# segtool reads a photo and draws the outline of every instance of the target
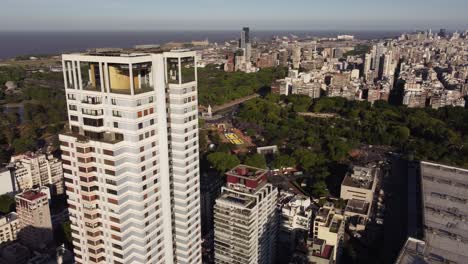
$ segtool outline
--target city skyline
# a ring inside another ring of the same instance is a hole
[[[67,3],[63,1],[49,0],[39,2],[28,0],[5,2],[2,7],[4,14],[0,19],[0,31],[24,31],[31,30],[54,31],[66,30],[73,31],[82,30],[86,31],[109,30],[233,30],[246,25],[259,30],[408,30],[434,28],[463,29],[468,23],[468,19],[465,14],[468,9],[468,2],[460,0],[453,0],[448,4],[442,1],[427,1],[417,0],[409,2],[399,0],[390,2],[363,0],[350,2],[341,0],[334,4],[300,0],[293,5],[287,5],[279,1],[257,1],[253,3],[242,0],[232,3],[218,2],[211,0],[198,1],[194,3],[184,1],[159,3],[155,1],[144,0],[138,6],[124,0],[92,2],[88,0]],[[180,4],[187,8],[180,9]],[[93,9],[88,7],[92,3]],[[24,6],[31,7],[24,10]]]
[[[0,263],[115,264],[332,264],[365,263],[405,264],[436,263],[468,263],[468,106],[468,1],[403,0],[385,1],[360,0],[306,1],[183,1],[80,0],[14,0],[3,4],[0,19],[0,250]]]

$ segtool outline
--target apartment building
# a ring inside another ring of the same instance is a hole
[[[309,260],[312,262],[323,262],[323,259],[327,259],[327,261],[334,261],[331,263],[337,263],[341,254],[344,237],[345,227],[345,216],[330,203],[327,203],[319,209],[314,220],[313,227],[313,239],[309,248],[313,248],[309,253]]]
[[[197,93],[196,53],[185,50],[149,54],[145,53],[125,53],[120,50],[97,50],[82,54],[62,55],[69,119],[68,132],[60,135],[66,190],[68,199],[76,263],[201,263],[201,243],[200,228]]]
[[[17,240],[17,235],[20,229],[20,226],[18,217],[16,213],[12,212],[8,214],[0,217],[0,244],[5,242]]]
[[[410,173],[408,195],[410,196],[408,200],[410,214],[408,218],[408,238],[394,264],[433,263],[468,263],[468,223],[468,197],[467,193],[468,183],[468,170],[461,168],[425,161],[410,167]]]
[[[29,189],[35,187],[46,186],[50,187],[53,194],[64,194],[64,188],[62,164],[61,160],[56,158],[51,153],[33,152],[28,152],[20,155],[13,156],[10,161],[10,167],[12,168],[12,172],[14,176],[15,183],[20,191]]]
[[[9,168],[0,168],[0,195],[9,194],[14,194],[17,190],[17,186],[15,182],[13,173],[11,172]]]
[[[278,217],[276,209],[278,190],[267,182],[267,175],[268,171],[244,165],[239,165],[226,173],[227,177],[227,186],[222,188],[221,196],[217,199],[214,209],[215,240],[215,263],[220,264],[235,264],[274,263],[276,255],[276,243],[278,228]]]
[[[18,235],[21,242],[31,248],[42,248],[53,242],[53,234],[50,210],[49,207],[49,199],[48,188],[44,187],[39,189],[33,189],[25,191],[15,196],[17,213],[21,230]]]
[[[289,192],[281,192],[279,196],[278,207],[280,211],[280,229],[279,240],[282,245],[282,248],[288,247],[291,253],[295,249],[297,244],[306,239],[309,233],[312,221],[313,211],[310,198],[303,195],[300,195]]]
[[[366,201],[366,202],[370,203],[372,202],[377,183],[376,178],[380,170],[377,168],[372,167],[368,167],[354,166],[351,172],[348,172],[343,180],[341,185],[340,198],[345,200],[349,200],[353,199]]]

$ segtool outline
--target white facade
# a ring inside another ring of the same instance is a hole
[[[69,132],[60,136],[63,162],[76,262],[83,263],[201,263],[201,255],[199,191],[197,93],[195,52],[175,51],[156,54],[81,54],[63,55],[63,65],[69,115]]]
[[[53,243],[53,236],[51,216],[49,206],[49,196],[47,187],[43,187],[41,188],[28,190],[16,195],[15,197],[17,213],[21,230],[18,236],[22,243],[32,248],[43,248]]]
[[[13,176],[14,176],[8,168],[1,168],[0,171],[0,195],[8,194],[12,194],[16,192],[16,184]]]
[[[333,204],[326,204],[321,208],[320,208],[314,220],[313,231],[313,240],[323,240],[325,244],[333,247],[333,259],[336,263],[341,253],[344,238],[345,226],[345,217],[339,212],[334,208]]]
[[[220,264],[235,264],[274,263],[276,252],[276,244],[278,224],[278,218],[276,209],[278,190],[270,184],[266,182],[266,172],[263,170],[242,165],[240,165],[227,173],[227,187],[223,187],[221,195],[217,200],[214,208],[215,242],[215,263]]]
[[[380,171],[378,168],[372,168],[355,166],[352,173],[348,173],[343,180],[341,185],[340,198],[347,200],[351,200],[351,199],[363,201],[372,204],[377,183],[377,176]]]
[[[23,154],[11,157],[11,166],[13,170],[14,177],[18,190],[24,190],[32,188],[35,186],[53,186],[53,193],[60,194],[64,193],[62,162],[51,154],[41,153],[35,153],[30,152]]]
[[[5,242],[17,240],[17,235],[20,230],[20,226],[17,214],[14,212],[12,212],[7,215],[0,217],[0,244]]]
[[[288,245],[292,251],[294,250],[297,242],[307,236],[310,230],[313,212],[311,205],[311,201],[308,197],[287,192],[281,192],[280,195],[278,205],[281,214],[280,217],[280,240],[284,245]]]

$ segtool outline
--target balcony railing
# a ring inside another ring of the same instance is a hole
[[[112,144],[115,144],[120,142],[123,141],[123,135],[121,134],[110,132],[104,132],[102,136],[102,138],[91,138],[79,133],[71,131],[69,127],[69,125],[65,125],[65,127],[62,133],[60,134],[63,134],[67,136],[71,136],[76,138],[78,143],[89,143],[90,141],[94,141]]]

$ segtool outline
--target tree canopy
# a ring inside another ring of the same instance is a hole
[[[287,72],[285,68],[266,68],[253,73],[235,72],[225,72],[217,67],[216,65],[208,65],[207,67],[198,69],[198,87],[199,103],[202,105],[220,105],[258,92],[263,88],[268,88],[274,80],[284,78]]]
[[[268,162],[268,166],[272,168],[295,166],[304,171],[312,179],[308,183],[308,192],[322,195],[329,191],[323,186],[327,179],[333,173],[329,170],[339,163],[346,163],[350,158],[350,151],[362,145],[387,145],[409,158],[439,162],[457,166],[468,167],[468,111],[459,107],[445,107],[437,110],[425,108],[415,109],[410,109],[403,106],[396,106],[379,101],[372,105],[366,102],[348,101],[343,98],[321,98],[313,101],[309,97],[296,95],[290,96],[276,96],[270,95],[263,98],[257,98],[242,104],[235,120],[237,124],[245,130],[254,129],[257,133],[255,142],[258,146],[279,145],[279,152]],[[323,118],[317,118],[300,115],[297,112],[335,113],[335,117]]]
[[[207,159],[208,161],[219,173],[223,173],[232,168],[240,164],[240,162],[237,156],[231,154],[226,152],[214,152],[207,155]]]

